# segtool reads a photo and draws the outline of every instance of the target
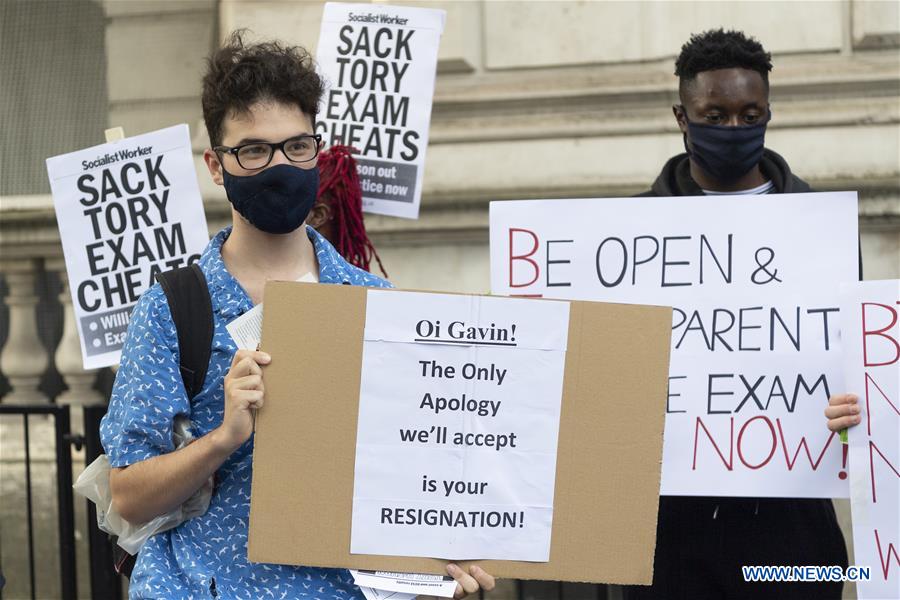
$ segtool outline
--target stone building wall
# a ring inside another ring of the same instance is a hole
[[[487,207],[490,199],[625,196],[646,189],[668,157],[683,149],[670,108],[678,100],[672,60],[690,33],[717,26],[739,28],[757,37],[775,55],[771,95],[774,115],[766,143],[786,157],[795,172],[821,190],[859,190],[863,253],[868,279],[900,276],[900,151],[897,132],[900,119],[900,17],[897,3],[857,0],[842,2],[560,2],[473,1],[407,3],[447,9],[447,25],[441,45],[421,217],[418,221],[370,216],[368,223],[393,281],[401,287],[487,292]],[[185,3],[108,1],[107,47],[109,59],[110,124],[122,124],[132,134],[184,120],[191,124],[198,154],[207,143],[199,114],[199,79],[203,54],[230,30],[247,27],[255,38],[277,38],[315,50],[323,3],[255,0],[190,1]],[[211,184],[198,158],[198,172],[214,228],[228,216],[223,191]]]

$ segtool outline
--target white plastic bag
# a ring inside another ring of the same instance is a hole
[[[146,523],[133,524],[125,520],[113,509],[109,482],[110,466],[106,454],[100,456],[83,471],[73,486],[74,491],[95,503],[98,526],[101,530],[118,537],[118,545],[131,555],[135,555],[150,536],[176,527],[188,519],[204,514],[208,509],[213,489],[213,480],[211,476],[202,487],[179,507],[169,513],[157,517]],[[186,446],[194,439],[190,431],[190,421],[184,417],[178,416],[174,421],[173,441],[177,450]]]

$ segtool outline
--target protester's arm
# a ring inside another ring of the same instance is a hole
[[[825,410],[825,415],[828,420],[826,425],[831,431],[838,432],[860,422],[860,408],[858,404],[858,397],[853,394],[837,394],[829,397],[829,405]]]
[[[142,523],[173,510],[195,493],[233,452],[249,439],[253,429],[253,410],[262,407],[264,391],[259,364],[269,364],[271,358],[263,352],[238,351],[224,380],[225,409],[222,425],[182,449],[151,458],[123,468],[112,469],[110,476],[110,488],[114,507],[123,518],[134,523]]]
[[[126,520],[132,523],[143,523],[175,509],[196,492],[218,468],[232,452],[219,440],[218,429],[179,450],[142,461],[123,468],[113,468],[110,473],[110,489],[114,509]]]

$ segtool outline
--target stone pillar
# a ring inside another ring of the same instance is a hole
[[[48,269],[59,273],[62,289],[59,299],[64,311],[64,323],[62,337],[55,353],[55,361],[57,369],[61,374],[68,389],[62,392],[56,399],[57,404],[68,404],[72,407],[71,428],[74,433],[82,433],[83,427],[82,406],[104,403],[104,399],[100,393],[93,388],[98,370],[84,368],[80,343],[65,264],[62,259],[53,259],[46,264]]]
[[[38,297],[35,292],[35,282],[41,260],[24,258],[0,261],[0,271],[5,277],[8,288],[8,294],[5,301],[9,309],[9,326],[8,337],[0,355],[0,368],[9,381],[12,389],[3,399],[6,404],[41,404],[49,402],[49,398],[38,389],[39,382],[48,365],[48,353],[39,339],[36,316]]]

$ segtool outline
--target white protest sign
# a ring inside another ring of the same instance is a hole
[[[457,584],[453,578],[446,575],[438,575],[415,573],[400,573],[394,572],[350,570],[354,583],[362,589],[367,597],[366,590],[372,590],[373,597],[394,600],[411,600],[419,595],[428,595],[452,598],[455,592]]]
[[[847,284],[842,287],[841,302],[842,339],[847,390],[859,396],[861,423],[848,431],[849,438],[851,502],[855,564],[870,567],[870,580],[857,582],[857,594],[860,599],[900,598],[900,318],[900,280]]]
[[[132,308],[142,293],[152,284],[157,273],[184,265],[198,259],[209,239],[203,206],[193,162],[187,124],[168,128],[47,159],[47,166],[81,344],[84,367],[90,369],[113,365],[118,362]]]
[[[809,194],[733,197],[640,198],[491,202],[490,214],[492,293],[674,306],[673,329],[661,494],[668,495],[847,497],[848,491],[839,439],[825,429],[823,411],[830,394],[844,391],[838,333],[838,284],[858,277],[856,193]]]
[[[549,561],[559,420],[568,331],[569,303],[483,297],[369,290],[367,300],[360,392],[351,540],[351,553],[470,559]]]
[[[418,596],[415,594],[397,592],[368,587],[357,584],[366,599],[367,600],[413,600]]]
[[[327,86],[315,130],[323,135],[327,145],[350,145],[361,151],[357,158],[364,210],[374,213],[409,218],[418,218],[435,80],[438,48],[444,25],[445,12],[441,10],[391,6],[383,4],[358,4],[326,3],[324,11],[316,59]]]

